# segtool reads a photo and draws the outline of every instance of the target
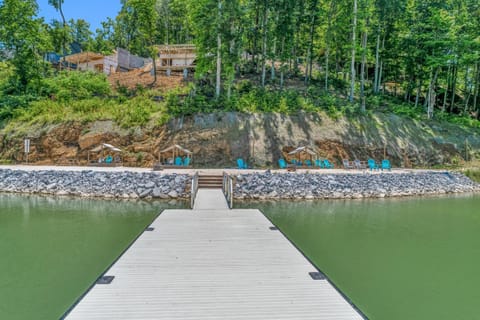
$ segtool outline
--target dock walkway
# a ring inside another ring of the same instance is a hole
[[[115,277],[110,284],[96,284],[67,315],[65,319],[155,319],[184,320],[203,319],[207,320],[246,319],[250,320],[311,319],[364,319],[327,280],[313,280],[309,273],[317,270],[270,222],[259,210],[242,209],[228,210],[225,199],[219,199],[220,190],[200,190],[197,196],[197,201],[194,210],[166,210],[152,223],[153,231],[145,231],[105,274]]]

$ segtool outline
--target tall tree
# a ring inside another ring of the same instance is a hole
[[[356,74],[355,76],[356,70],[355,65],[356,43],[357,21],[358,9],[358,5],[357,0],[353,0],[353,14],[352,33],[351,66],[350,85],[350,89],[349,100],[352,104],[354,100],[355,86]]]
[[[12,54],[11,62],[15,70],[12,80],[14,84],[15,91],[21,92],[25,92],[29,89],[31,84],[34,84],[40,80],[44,71],[42,59],[44,52],[50,49],[50,41],[43,20],[37,18],[38,7],[35,0],[4,0],[0,4],[0,36],[0,42],[4,48]]]

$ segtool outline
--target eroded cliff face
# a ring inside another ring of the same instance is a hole
[[[342,159],[366,159],[371,157],[380,160],[386,156],[396,166],[405,167],[455,163],[467,157],[480,157],[480,130],[464,129],[448,124],[424,123],[392,115],[378,114],[363,118],[334,120],[322,114],[298,114],[294,115],[219,113],[192,116],[175,119],[163,126],[147,126],[142,128],[122,129],[111,121],[99,121],[85,124],[73,122],[47,126],[29,128],[27,133],[12,132],[0,134],[0,160],[18,162],[25,160],[23,149],[23,139],[28,136],[31,140],[31,152],[28,160],[41,164],[61,163],[73,158],[81,164],[86,164],[89,157],[89,151],[102,142],[114,145],[122,149],[124,162],[128,165],[141,166],[151,166],[158,158],[158,152],[174,143],[181,145],[194,152],[195,165],[199,167],[228,167],[235,166],[235,159],[243,157],[250,165],[261,166],[276,166],[277,160],[296,147],[305,145],[313,147],[319,152],[320,157],[329,159],[340,165]],[[90,160],[96,156],[90,153]]]

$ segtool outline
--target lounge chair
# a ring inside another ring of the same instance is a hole
[[[347,169],[353,169],[355,168],[354,165],[351,164],[349,160],[345,159],[342,160],[344,168]]]
[[[181,157],[176,157],[175,160],[175,166],[183,166],[183,162]]]
[[[369,160],[368,158],[367,164],[368,162],[368,166],[371,171],[374,170],[378,170],[379,168],[378,164],[374,161],[376,160],[370,158]]]
[[[383,161],[382,159],[381,168],[383,170],[389,170],[390,172],[391,168],[391,165],[389,160],[388,159],[384,159]]]
[[[279,159],[278,162],[280,169],[285,169],[287,168],[287,164],[285,160],[283,159]]]
[[[315,166],[320,168],[324,168],[324,164],[322,160],[318,159],[316,160],[315,161]]]
[[[355,160],[354,161],[355,168],[360,169],[365,169],[367,168],[367,164],[364,162],[357,159]]]
[[[239,169],[247,169],[248,167],[247,168],[247,163],[245,162],[244,161],[242,158],[238,158],[237,161],[238,170]]]
[[[113,159],[109,154],[105,159],[105,163],[107,164],[111,164],[113,160]]]
[[[185,166],[189,166],[191,161],[191,158],[190,157],[186,157],[184,160],[183,165]]]
[[[312,165],[311,160],[305,160],[305,165],[309,167],[313,166]]]
[[[334,165],[330,163],[328,159],[326,159],[322,162],[324,163],[324,167],[328,169],[333,169],[334,167]]]

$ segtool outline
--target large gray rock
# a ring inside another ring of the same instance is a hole
[[[425,172],[395,173],[350,173],[346,174],[284,173],[273,174],[269,173],[258,173],[241,175],[237,176],[234,192],[235,199],[292,199],[305,199],[376,198],[416,195],[438,194],[480,191],[480,185],[459,173],[447,172]]]
[[[36,171],[28,172],[20,170],[4,170],[0,169],[0,192],[32,193],[62,195],[69,195],[85,197],[130,198],[186,198],[190,195],[185,192],[190,176],[174,174],[168,175],[162,175],[155,173],[109,172],[96,172],[88,170],[79,172],[59,171]]]

